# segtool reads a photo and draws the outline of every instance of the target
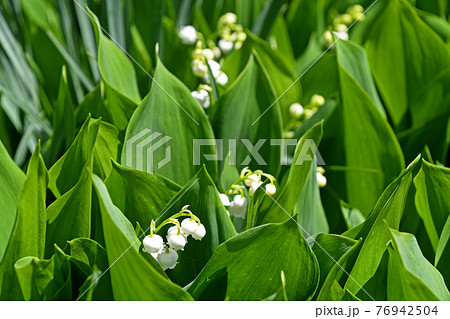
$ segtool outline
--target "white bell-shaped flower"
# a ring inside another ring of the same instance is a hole
[[[216,79],[216,83],[218,83],[220,85],[225,86],[228,82],[228,77],[224,72],[220,72],[220,74],[214,79]]]
[[[197,240],[201,240],[206,234],[206,229],[204,225],[202,224],[201,224],[197,227],[196,231],[192,234],[191,234],[193,238]]]
[[[250,196],[254,196],[253,195],[258,188],[264,183],[260,181],[261,182],[253,182],[250,187],[249,190],[249,192]]]
[[[143,246],[144,246],[143,250],[148,253],[152,254],[153,253],[160,253],[164,247],[164,243],[163,239],[160,235],[154,234],[153,234],[151,238],[148,234],[143,240]]]
[[[225,194],[221,193],[220,195],[219,193],[219,196],[224,206],[226,207],[230,206],[230,202],[229,197]]]
[[[273,184],[268,184],[265,186],[266,192],[266,194],[270,196],[273,196],[276,192],[276,186]]]
[[[203,60],[198,59],[194,59],[192,62],[192,69],[195,76],[199,77],[203,77],[208,74],[208,70],[207,66],[204,62]]]
[[[221,68],[221,66],[217,61],[213,60],[209,60],[208,63],[211,70],[214,76],[216,76],[220,70]]]
[[[347,32],[341,31],[333,31],[333,32],[337,38],[344,41],[348,41],[349,40],[349,36]]]
[[[184,234],[180,232],[178,235],[178,231],[168,231],[167,237],[167,241],[170,247],[171,248],[175,250],[184,250],[184,248],[187,242],[187,240]]]
[[[187,235],[189,234],[185,234],[182,228],[180,226],[180,230],[179,231],[178,228],[179,227],[175,225],[173,226],[172,226],[168,229],[167,234],[169,235],[174,234],[178,234],[178,230],[179,232],[180,231],[181,236],[182,235],[185,237],[189,236]]]
[[[258,174],[250,174],[252,175],[248,175],[244,181],[245,185],[248,187],[250,187],[253,182],[259,182],[260,180],[260,178]]]
[[[235,24],[237,22],[237,18],[236,14],[229,12],[225,14],[219,19],[225,24],[229,24],[227,25]]]
[[[289,112],[290,110],[290,115],[294,117],[295,118],[299,118],[304,113],[304,109],[301,104],[297,103],[293,103],[290,107]]]
[[[208,60],[213,60],[215,56],[213,51],[210,49],[204,49],[202,52],[203,56]]]
[[[181,27],[179,32],[179,36],[183,44],[190,45],[195,44],[195,43],[197,40],[197,34],[196,30],[193,26],[190,25]]]
[[[228,54],[233,48],[233,42],[222,39],[221,38],[218,42],[218,45],[220,49],[224,54]]]
[[[325,104],[325,98],[323,96],[316,94],[314,94],[311,99],[311,103],[316,106],[321,106]]]
[[[191,94],[199,103],[202,107],[206,109],[209,108],[210,104],[210,97],[209,92],[203,89],[198,90],[200,91],[192,91]]]
[[[192,220],[189,218],[185,218],[181,223],[181,227],[185,235],[192,235],[197,230],[199,226],[197,221],[193,219]]]
[[[245,217],[247,210],[247,199],[244,197],[240,195],[236,195],[231,203],[229,210],[230,214],[236,217],[241,218],[245,218]]]
[[[163,269],[163,270],[170,269],[174,269],[177,263],[178,258],[178,254],[174,249],[168,248],[170,249],[165,249],[162,253],[157,256],[157,260]]]
[[[319,187],[321,188],[325,187],[327,183],[327,179],[326,178],[321,172],[317,172],[316,175],[317,182]]]

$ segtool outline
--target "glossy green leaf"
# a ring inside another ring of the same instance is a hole
[[[329,229],[328,222],[321,202],[320,191],[317,181],[316,172],[317,174],[317,162],[315,159],[311,166],[309,175],[296,202],[295,211],[299,213],[298,217],[298,221],[302,228],[302,232],[306,238],[307,237],[320,233],[328,233]]]
[[[183,253],[179,255],[179,262],[177,266],[174,270],[167,272],[170,278],[181,285],[185,285],[194,280],[208,261],[213,253],[220,244],[235,235],[236,231],[220,199],[218,190],[212,180],[204,166],[165,206],[156,222],[157,225],[182,209],[185,205],[189,205],[189,209],[199,218],[206,229],[206,235],[200,242],[191,238],[185,248]],[[150,225],[145,225],[146,229]]]
[[[17,261],[14,266],[17,277],[23,296],[26,301],[33,300],[71,300],[72,296],[72,292],[71,269],[69,261],[59,247],[55,246],[55,252],[49,260],[41,260],[36,257],[25,257]]]
[[[450,258],[447,257],[450,255],[450,216],[446,222],[442,231],[438,244],[435,257],[435,266],[442,274],[448,287],[450,283]]]
[[[252,55],[245,69],[225,94],[223,94],[217,103],[212,118],[212,124],[215,130],[217,138],[223,139],[223,150],[235,152],[237,168],[239,170],[247,166],[254,169],[261,169],[276,176],[279,168],[280,158],[280,148],[271,146],[267,139],[278,139],[282,138],[281,116],[278,103],[271,105],[276,99],[271,85],[261,63],[256,57]],[[266,142],[257,150],[261,157],[259,160],[252,157],[242,139],[246,139],[252,146],[261,141]],[[230,140],[235,140],[236,150],[230,149]]]
[[[367,216],[383,190],[400,172],[404,165],[403,155],[398,142],[391,128],[380,110],[379,101],[377,102],[375,89],[372,82],[365,54],[362,48],[352,42],[340,41],[336,44],[343,112],[344,141],[346,165],[350,167],[379,170],[379,173],[351,171],[346,171],[347,202],[351,205],[361,210],[364,216]],[[354,59],[356,55],[360,59]]]
[[[139,252],[140,246],[140,242],[135,233],[131,224],[120,211],[112,202],[107,191],[106,187],[99,177],[92,175],[94,187],[99,199],[100,208],[109,264],[114,266],[110,268],[112,287],[115,300],[192,300],[191,296],[180,287],[172,283],[155,268],[160,266],[153,259],[153,263],[149,263]],[[138,276],[130,276],[130,274],[138,274]]]
[[[108,101],[108,106],[113,122],[120,131],[125,130],[130,119],[136,107],[141,101],[141,99],[137,83],[135,70],[133,65],[124,52],[124,48],[119,45],[115,40],[111,40],[103,34],[100,23],[98,19],[93,12],[87,9],[96,33],[98,50],[98,63],[101,76],[105,84],[106,93]]]
[[[389,228],[390,235],[392,239],[391,245],[389,247],[389,266],[388,271],[387,294],[388,300],[450,300],[450,294],[439,271],[423,256],[414,235],[397,231]]]
[[[215,181],[218,177],[215,161],[205,159],[202,155],[216,154],[215,145],[210,145],[199,146],[197,155],[194,153],[193,144],[195,139],[206,139],[214,144],[214,134],[202,108],[192,96],[187,88],[165,68],[159,59],[157,66],[151,91],[138,107],[131,120],[126,132],[125,141],[122,152],[122,164],[131,167],[165,176],[177,183],[183,184],[192,178],[204,162]],[[153,143],[160,136],[159,140]],[[163,162],[166,158],[167,162]]]
[[[8,243],[9,239],[13,229],[14,223],[16,218],[17,202],[22,184],[25,178],[25,176],[18,166],[14,162],[10,157],[2,142],[0,140],[0,176],[3,176],[0,180],[0,190],[2,194],[0,197],[0,207],[3,207],[0,211],[0,217],[2,221],[0,225],[0,263]]]
[[[351,281],[349,278],[344,287],[354,294],[366,298],[368,294],[364,291],[359,295],[357,294],[376,273],[381,263],[389,241],[390,237],[389,233],[386,227],[386,222],[392,229],[398,229],[406,204],[409,190],[412,183],[412,173],[421,159],[417,158],[414,162],[409,165],[384,191],[378,200],[374,208],[364,223],[344,233],[343,235],[354,239],[365,238],[357,259],[350,273]]]
[[[431,103],[423,104],[423,99],[433,98],[441,101],[448,93],[445,85],[439,77],[442,71],[450,67],[450,51],[438,36],[421,20],[409,2],[402,0],[388,1],[377,18],[372,24],[366,37],[366,45],[370,62],[378,87],[395,126],[399,125],[410,111],[412,123],[416,124],[425,122],[429,119],[437,116],[450,106],[447,102],[446,108]],[[429,87],[425,91],[424,87]]]
[[[48,174],[43,160],[40,154],[40,144],[38,144],[30,160],[26,176],[19,194],[17,205],[17,213],[12,233],[7,247],[0,265],[0,299],[5,300],[22,300],[23,298],[14,270],[14,265],[16,261],[24,257],[30,256],[40,258],[44,256],[46,224],[46,191],[48,180]]]
[[[323,132],[323,123],[320,122],[307,131],[298,142],[292,164],[284,186],[276,193],[276,201],[272,198],[265,200],[269,203],[270,208],[266,213],[262,212],[258,219],[260,224],[274,222],[280,222],[288,220],[294,213],[295,206],[305,184],[310,174],[313,161],[315,157],[313,145],[317,147],[319,146]]]
[[[113,202],[123,213],[131,223],[133,225],[139,224],[146,228],[149,227],[152,219],[156,220],[163,209],[172,198],[181,190],[180,186],[161,176],[154,174],[151,175],[141,171],[129,168],[113,162],[113,169],[105,182],[107,188]]]
[[[229,300],[261,300],[277,292],[281,285],[280,272],[284,271],[286,280],[286,294],[290,300],[306,300],[311,299],[319,282],[319,267],[315,257],[301,233],[297,224],[293,219],[281,224],[267,224],[246,231],[230,239],[218,247],[208,263],[193,283],[188,289],[196,299],[198,293],[204,288],[202,286],[211,284],[211,279],[217,272],[224,271],[229,275],[221,288],[226,290],[225,297]],[[219,290],[214,289],[209,297],[216,300]]]
[[[436,250],[441,233],[450,213],[450,201],[448,200],[450,192],[450,169],[431,164],[423,160],[422,163],[421,169],[414,179],[414,184],[416,189],[415,198],[415,204],[417,211],[423,222],[429,238],[434,250]]]
[[[89,237],[91,232],[91,208],[92,184],[89,171],[86,168],[80,179],[76,185],[66,193],[60,197],[47,208],[47,216],[48,222],[46,236],[46,257],[53,251],[54,244],[61,247],[65,246],[67,241],[71,240],[78,237]]]

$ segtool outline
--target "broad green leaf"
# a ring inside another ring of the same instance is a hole
[[[40,154],[40,144],[38,144],[30,160],[27,171],[27,175],[20,191],[17,204],[17,213],[13,230],[11,234],[9,242],[0,265],[0,300],[22,300],[23,298],[14,270],[14,263],[21,258],[29,256],[40,258],[44,256],[46,224],[46,191],[48,179],[48,174],[43,160]]]
[[[195,298],[205,285],[210,285],[215,274],[223,270],[228,274],[226,282],[222,282],[222,289],[226,290],[225,297],[229,300],[261,300],[277,292],[281,285],[280,272],[284,271],[286,280],[286,294],[290,300],[308,300],[313,296],[319,282],[319,267],[317,261],[308,244],[302,235],[296,221],[290,220],[281,224],[269,224],[250,229],[232,238],[219,246],[206,266],[188,289]],[[217,294],[220,290],[212,290],[210,298],[215,299],[221,298]]]
[[[206,229],[206,236],[200,241],[195,240],[190,238],[184,250],[179,256],[179,262],[173,271],[167,272],[170,278],[181,285],[185,285],[194,280],[208,261],[213,253],[220,244],[235,235],[236,231],[220,199],[218,190],[212,180],[204,166],[166,205],[156,222],[158,224],[181,210],[185,205],[189,205],[189,209],[199,218]]]
[[[348,229],[350,229],[359,225],[365,221],[365,218],[359,210],[354,207],[353,207],[342,201],[340,203],[342,214]]]
[[[258,36],[263,39],[267,39],[279,13],[280,13],[281,8],[288,0],[270,0],[265,2],[265,4],[253,26],[252,32]]]
[[[141,101],[141,99],[137,83],[135,70],[133,65],[124,52],[124,48],[118,43],[109,39],[104,35],[99,21],[92,11],[87,9],[96,33],[98,50],[98,63],[101,76],[104,83],[108,102],[107,106],[110,111],[113,122],[121,132],[126,129],[128,123],[136,107]]]
[[[252,55],[256,56],[260,66],[264,72],[272,88],[274,97],[270,101],[258,100],[265,105],[261,105],[261,111],[265,111],[268,107],[275,108],[279,105],[281,112],[283,123],[285,124],[289,118],[289,108],[292,103],[299,102],[301,97],[302,89],[291,65],[286,59],[282,52],[271,47],[268,43],[247,31],[248,36],[241,49],[234,52],[224,60],[223,67],[224,72],[229,76],[230,82],[234,82],[246,67],[249,59]],[[250,116],[248,120],[253,123],[257,116],[256,114]]]
[[[306,238],[317,259],[320,270],[320,279],[317,293],[321,288],[327,277],[340,258],[346,254],[349,250],[357,244],[357,241],[343,236],[331,234],[320,233],[313,236]]]
[[[218,178],[216,161],[204,159],[203,154],[210,155],[215,158],[216,150],[214,144],[200,146],[196,149],[194,140],[201,140],[215,144],[214,134],[202,108],[192,96],[187,88],[165,68],[159,59],[158,61],[151,91],[138,107],[134,113],[126,132],[125,141],[122,152],[122,159],[121,164],[134,168],[162,175],[179,184],[183,184],[192,178],[201,166],[201,163],[205,163],[214,180]]]
[[[82,174],[84,168],[90,164],[92,151],[94,147],[98,132],[101,120],[91,120],[89,116],[84,123],[71,146],[68,150],[49,170],[49,188],[57,198],[76,185]]]
[[[345,283],[345,288],[355,295],[365,298],[367,297],[365,291],[359,295],[358,293],[375,274],[381,263],[390,238],[385,222],[393,229],[398,229],[406,204],[408,195],[412,181],[412,173],[420,161],[419,157],[407,167],[384,191],[378,200],[373,210],[364,222],[358,226],[342,234],[353,239],[364,238],[363,245],[356,261],[350,273],[351,281],[350,279]]]
[[[399,232],[393,229],[389,228],[390,235],[392,239],[391,245],[389,247],[389,266],[388,271],[387,294],[388,300],[418,300],[422,301],[427,300],[450,300],[450,294],[445,284],[442,276],[439,272],[422,254],[416,239],[413,234]]]
[[[77,184],[83,173],[86,167],[93,169],[94,173],[104,178],[108,175],[112,167],[111,159],[117,159],[118,147],[118,132],[116,128],[110,124],[101,122],[101,119],[94,120],[89,116],[84,123],[77,135],[74,141],[67,152],[50,168],[49,173],[50,178],[49,183],[49,188],[57,198],[61,196]]]
[[[126,167],[113,162],[113,169],[105,182],[107,188],[114,205],[118,207],[133,225],[139,224],[146,228],[149,227],[152,219],[156,220],[163,209],[172,198],[181,190],[180,186],[161,176],[154,174],[148,174],[144,172]]]
[[[448,286],[450,285],[450,258],[447,257],[450,256],[450,216],[446,222],[441,234],[438,244],[435,257],[435,265],[437,269],[441,272]]]
[[[424,99],[434,98],[441,101],[448,93],[447,86],[439,78],[439,74],[450,67],[450,51],[434,31],[421,20],[409,2],[402,0],[388,1],[383,10],[373,22],[366,36],[366,46],[371,67],[380,92],[395,126],[399,125],[410,111],[413,125],[425,122],[429,119],[439,115],[449,108],[450,104],[446,103],[444,108],[442,104],[423,104]],[[427,92],[422,89],[432,83]]]
[[[379,101],[373,99],[376,93],[371,80],[369,70],[363,49],[354,43],[345,41],[340,41],[336,44],[342,103],[344,140],[346,165],[350,167],[379,170],[379,173],[346,171],[347,200],[349,204],[361,210],[364,216],[367,216],[383,190],[400,172],[404,165],[403,155],[395,135],[380,110]],[[358,55],[359,59],[353,57]]]
[[[0,225],[0,263],[13,230],[14,222],[16,218],[17,202],[22,184],[25,178],[25,175],[9,156],[8,152],[0,140],[0,190],[2,195],[0,197],[0,207],[3,207],[0,211],[0,218],[2,221]]]
[[[312,152],[316,151],[313,146],[319,146],[323,132],[323,123],[320,122],[307,131],[298,142],[292,164],[288,174],[286,182],[282,188],[276,194],[276,201],[272,198],[265,200],[269,203],[270,207],[266,213],[262,212],[258,219],[258,223],[261,224],[273,222],[280,222],[288,220],[294,213],[295,206],[303,188],[310,174],[314,159],[316,155]]]
[[[137,238],[131,224],[120,211],[112,202],[107,191],[106,187],[99,177],[92,175],[94,187],[98,196],[99,200],[103,229],[108,257],[110,268],[113,292],[115,300],[192,300],[192,297],[180,287],[172,283],[155,268],[159,266],[153,259],[153,263],[149,263],[139,252],[140,244],[139,238]]]
[[[107,269],[109,268],[106,250],[96,242],[87,238],[76,238],[76,239],[69,241],[65,249],[66,256],[72,264],[72,272],[76,273],[77,277],[77,284],[79,284],[77,300],[113,300],[110,273]],[[85,281],[81,286],[81,282],[85,277]]]
[[[329,233],[329,228],[327,218],[321,202],[320,191],[317,181],[316,172],[317,174],[317,160],[314,160],[311,166],[309,175],[307,178],[303,188],[296,202],[295,211],[299,213],[298,217],[298,221],[301,226],[303,235],[307,237],[320,233]]]
[[[448,200],[450,192],[450,169],[431,164],[423,160],[422,163],[421,169],[414,179],[414,184],[416,189],[415,200],[416,209],[423,222],[429,238],[434,250],[436,250],[441,233],[450,213],[450,201]]]
[[[41,260],[36,257],[25,257],[19,260],[15,263],[14,267],[21,290],[25,300],[72,300],[72,288],[71,267],[69,261],[59,247],[55,246],[55,252],[49,260]]]
[[[69,84],[67,78],[67,72],[65,67],[63,67],[60,80],[57,102],[53,111],[52,121],[53,129],[53,135],[45,152],[45,158],[48,165],[54,164],[61,154],[65,152],[69,148],[73,141],[75,133],[75,125],[73,105],[70,94]]]
[[[344,297],[346,289],[341,286],[341,282],[346,279],[355,261],[361,248],[362,239],[359,239],[351,248],[340,257],[336,261],[336,262],[329,271],[328,274],[323,274],[326,276],[321,289],[319,291],[316,300],[321,301],[340,301]],[[353,280],[350,277],[349,280]]]
[[[91,232],[91,209],[92,183],[89,172],[86,168],[80,179],[76,185],[66,193],[60,197],[47,208],[47,218],[48,220],[46,236],[46,257],[52,252],[54,244],[61,247],[65,246],[68,241],[78,237],[89,237]]]
[[[223,139],[223,150],[231,152],[236,162],[238,170],[248,166],[252,169],[259,169],[276,176],[279,170],[280,156],[280,148],[269,143],[270,139],[281,139],[282,135],[281,118],[278,104],[270,105],[276,100],[270,83],[267,79],[267,75],[258,59],[252,56],[243,72],[230,88],[221,97],[214,108],[211,121],[218,139]],[[246,139],[252,146],[262,142],[259,149],[255,146],[261,158],[254,158],[242,140]],[[235,142],[235,150],[231,148],[230,140]]]

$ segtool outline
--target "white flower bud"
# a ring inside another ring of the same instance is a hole
[[[204,49],[202,52],[204,57],[208,60],[213,60],[214,58],[214,54],[212,50],[210,49]]]
[[[246,213],[247,209],[247,199],[244,197],[240,195],[236,195],[231,203],[229,210],[230,214],[236,217],[241,218],[245,218]]]
[[[216,83],[218,83],[218,84],[223,86],[227,84],[228,82],[228,77],[225,73],[221,72],[219,76],[216,77]]]
[[[316,94],[314,94],[311,99],[311,104],[315,105],[316,106],[321,106],[325,104],[325,98],[323,96]]]
[[[294,118],[298,118],[304,113],[304,109],[301,104],[297,103],[293,103],[290,107],[289,112],[290,110],[290,115],[294,117]]]
[[[247,177],[244,181],[245,185],[248,187],[250,187],[251,186],[253,182],[259,182],[260,180],[260,178],[258,174],[250,174],[252,175],[248,175]]]
[[[197,228],[195,232],[192,235],[193,238],[197,240],[201,240],[206,234],[206,229],[204,225],[202,224],[200,224]]]
[[[250,187],[249,190],[250,197],[251,196],[253,196],[256,190],[261,186],[262,182],[253,182]]]
[[[192,68],[194,75],[198,77],[202,77],[208,73],[208,69],[206,65],[203,61],[199,59],[196,59],[192,61]]]
[[[229,197],[225,194],[219,194],[219,196],[224,206],[226,207],[230,206],[230,202]]]
[[[220,41],[219,39],[218,45],[220,49],[224,54],[228,54],[233,48],[233,42],[231,41],[229,41],[222,39]]]
[[[192,220],[189,218],[185,218],[181,223],[181,227],[184,233],[188,235],[192,235],[197,229],[199,226],[197,221],[193,219]]]
[[[197,40],[197,34],[196,29],[192,26],[188,25],[188,26],[181,27],[181,28],[179,32],[179,36],[183,44],[190,45],[195,44],[195,43]]]
[[[333,34],[339,39],[344,41],[348,41],[349,40],[349,36],[347,32],[341,31],[333,31]]]
[[[310,109],[306,109],[304,112],[306,120],[307,119],[308,119],[312,117],[314,115],[315,111]]]
[[[323,35],[322,39],[322,43],[326,46],[330,46],[334,41],[333,40],[333,36],[331,32],[332,31],[327,30]]]
[[[152,254],[153,253],[160,253],[162,250],[164,246],[163,239],[162,237],[156,234],[153,234],[153,236],[147,235],[143,240],[143,246],[144,246],[143,250],[148,253]]]
[[[208,63],[211,70],[214,76],[216,77],[216,73],[217,75],[219,71],[220,73],[221,66],[217,61],[213,60],[209,60]]]
[[[175,250],[184,250],[184,246],[186,245],[187,241],[186,237],[181,233],[179,235],[177,232],[171,231],[173,232],[168,232],[167,237],[167,241],[170,247],[171,248]]]
[[[273,196],[276,192],[276,186],[272,184],[268,184],[265,186],[266,190],[266,194],[270,196]]]
[[[327,179],[326,178],[322,173],[318,172],[317,171],[316,176],[317,182],[319,187],[321,188],[325,187],[327,183]]]
[[[210,97],[209,92],[203,89],[198,90],[200,91],[192,91],[191,94],[199,103],[201,105],[206,109],[209,108],[210,104]]]
[[[239,32],[237,37],[237,41],[242,42],[244,42],[246,40],[247,36],[245,32]]]
[[[338,24],[334,26],[334,31],[339,32],[348,32],[348,27],[346,25],[342,24]]]
[[[157,256],[157,260],[163,269],[163,270],[170,269],[174,269],[177,263],[178,258],[178,254],[174,249],[168,248],[170,249],[165,249],[162,253]]]
[[[347,13],[344,14],[340,16],[340,21],[342,24],[349,25],[353,22],[354,19],[353,19],[352,15],[351,15]]]
[[[235,24],[237,22],[237,18],[236,14],[230,12],[225,14],[219,19],[225,24],[229,24],[227,25]]]
[[[220,58],[222,54],[220,48],[216,47],[215,46],[212,50],[216,59],[219,59]]]

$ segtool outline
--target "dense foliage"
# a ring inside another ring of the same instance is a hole
[[[0,21],[0,300],[450,300],[450,172],[447,161],[450,139],[450,2],[443,0],[182,0],[1,0]],[[212,141],[196,148],[196,141]]]

